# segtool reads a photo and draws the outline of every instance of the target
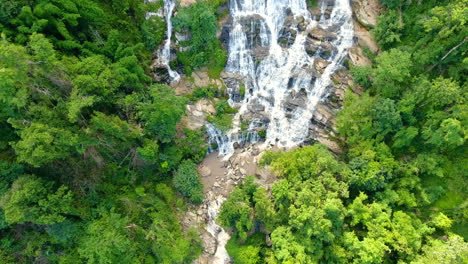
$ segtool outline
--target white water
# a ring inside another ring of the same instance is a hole
[[[216,223],[216,219],[217,219],[220,208],[225,199],[223,196],[218,196],[218,197],[210,201],[208,205],[208,221],[206,230],[215,238],[217,242],[217,246],[215,254],[212,259],[211,263],[216,264],[222,264],[230,262],[230,258],[225,247],[230,238],[230,235]]]
[[[256,134],[255,129],[260,126],[267,127],[266,144],[287,148],[293,147],[303,143],[308,136],[310,123],[317,105],[327,91],[327,87],[331,85],[331,75],[339,68],[353,42],[353,35],[352,12],[349,0],[337,0],[330,16],[327,20],[323,14],[326,7],[325,0],[321,4],[322,14],[320,21],[313,20],[307,9],[306,0],[230,0],[230,13],[233,19],[233,25],[229,41],[229,56],[225,71],[243,76],[246,89],[246,95],[240,103],[236,103],[231,96],[230,104],[240,106],[239,112],[234,119],[233,129],[225,134],[210,125],[207,130],[210,137],[210,142],[217,142],[219,154],[223,156],[230,156],[234,149],[233,145],[237,142],[241,144],[252,139],[258,142],[258,136],[240,136],[240,117],[249,112],[248,105],[254,103],[263,106],[270,122],[266,123],[256,119],[249,127],[249,135]],[[308,32],[315,27],[320,27],[326,30],[333,26],[337,27],[334,31],[337,35],[337,39],[331,42],[334,49],[322,74],[314,82],[312,74],[316,57],[308,55],[305,48]],[[298,31],[293,44],[287,48],[281,47],[278,43],[280,32],[287,17],[286,12],[288,7],[295,18],[304,17],[307,27],[305,31]],[[258,63],[252,56],[252,45],[246,33],[245,20],[255,18],[255,22],[260,23],[260,32],[261,38],[260,45],[269,49],[269,55]],[[293,109],[286,110],[287,99],[293,97],[302,90],[306,92],[306,103]]]
[[[180,78],[180,76],[176,71],[172,70],[169,64],[170,63],[171,47],[172,27],[172,23],[171,19],[175,5],[175,0],[164,0],[164,7],[165,17],[167,28],[166,34],[167,38],[163,47],[160,51],[159,56],[157,57],[161,58],[161,62],[167,69],[172,82],[177,82]]]
[[[157,13],[152,12],[148,12],[147,17],[154,16],[158,16],[163,17],[166,23],[166,39],[163,46],[158,52],[157,56],[159,64],[167,69],[171,82],[176,82],[180,80],[180,75],[176,71],[172,70],[170,66],[171,48],[172,26],[172,22],[171,20],[174,8],[175,8],[175,0],[164,0],[164,5],[163,9],[158,11]],[[150,0],[147,2],[154,2],[157,0]]]

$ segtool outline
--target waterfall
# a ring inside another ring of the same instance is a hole
[[[153,12],[148,12],[146,16],[148,18],[151,16],[158,16],[164,18],[166,25],[166,39],[163,46],[160,49],[157,54],[158,64],[167,69],[171,82],[176,82],[180,80],[180,75],[176,71],[172,70],[170,66],[171,50],[172,26],[172,22],[171,20],[175,6],[175,0],[163,0],[164,4],[163,9],[158,11],[157,13]],[[148,0],[147,2],[151,3],[152,2],[156,2],[156,0]]]
[[[165,19],[167,27],[166,34],[167,38],[165,41],[163,48],[159,52],[158,56],[161,60],[161,64],[167,68],[171,81],[177,82],[180,78],[179,74],[176,71],[172,70],[169,64],[170,63],[171,47],[172,27],[172,23],[171,19],[175,5],[175,0],[164,0],[164,9]]]
[[[208,205],[208,221],[206,229],[217,241],[216,252],[213,258],[212,263],[222,264],[230,262],[230,258],[225,247],[230,238],[230,235],[216,223],[216,219],[217,219],[220,208],[225,199],[223,196],[220,196],[215,199],[211,200]]]
[[[207,126],[211,142],[216,142],[220,155],[229,155],[234,151],[234,144],[242,144],[249,140],[258,141],[258,137],[245,137],[240,134],[253,134],[259,129],[266,129],[265,144],[288,148],[296,146],[304,142],[308,137],[310,123],[317,105],[326,93],[331,84],[331,76],[341,65],[353,43],[353,35],[352,12],[349,0],[334,0],[323,0],[320,5],[321,15],[317,22],[307,9],[306,0],[231,0],[228,5],[232,19],[232,27],[229,38],[229,53],[225,72],[242,77],[246,92],[243,99],[236,99],[235,87],[228,87],[230,105],[239,107],[239,113],[234,117],[235,121],[247,115],[253,116],[247,132],[242,132],[238,122],[234,122],[232,129],[224,134],[212,126]],[[321,39],[320,43],[332,44],[330,55],[326,60],[326,66],[319,75],[314,67],[320,60],[320,50],[311,55],[307,52],[307,45],[310,45],[308,36],[315,28],[336,34],[333,39]],[[255,58],[255,49],[259,47],[268,50],[268,54],[262,59]],[[252,35],[252,31],[260,32]]]

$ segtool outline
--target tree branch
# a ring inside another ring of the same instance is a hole
[[[457,45],[454,47],[448,52],[443,56],[439,62],[431,66],[427,71],[428,72],[434,70],[432,69],[438,65],[452,53],[461,46],[468,40],[468,37],[465,37],[462,42]]]

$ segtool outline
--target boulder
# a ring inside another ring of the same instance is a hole
[[[203,232],[202,236],[203,246],[205,252],[210,255],[214,255],[216,253],[217,247],[217,242],[215,238],[210,234],[207,232]]]
[[[210,168],[206,166],[202,165],[198,168],[198,172],[201,177],[206,177],[211,176],[212,173]]]
[[[336,33],[327,31],[319,27],[316,27],[310,31],[308,35],[308,37],[319,40],[324,41],[332,41],[336,39],[337,38],[337,34]]]
[[[318,58],[314,61],[314,67],[316,71],[322,73],[325,69],[330,63],[331,62]]]

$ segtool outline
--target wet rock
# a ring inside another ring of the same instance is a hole
[[[247,39],[247,47],[252,49],[258,46],[269,46],[269,43],[267,43],[270,38],[268,36],[272,33],[268,31],[268,27],[264,26],[265,22],[263,18],[259,15],[253,15],[249,16],[244,16],[240,22],[243,30],[246,35]]]
[[[227,18],[220,22],[222,26],[221,27],[221,32],[220,32],[218,37],[221,42],[223,49],[228,50],[229,45],[230,33],[232,30],[232,17],[229,15]]]
[[[297,31],[295,29],[288,27],[283,27],[279,33],[278,43],[281,47],[286,48],[287,48],[291,47],[294,43],[297,35]]]
[[[216,253],[217,245],[216,239],[210,234],[206,232],[205,231],[202,235],[203,247],[205,252],[211,255],[213,255]]]
[[[269,47],[266,47],[260,46],[253,49],[252,52],[253,59],[257,62],[269,56],[269,51],[270,51]]]
[[[336,33],[325,30],[319,27],[316,27],[309,32],[308,36],[311,38],[323,41],[332,41],[336,39],[337,38],[337,34]]]
[[[324,15],[325,19],[330,19],[332,11],[332,9],[326,9],[323,15]]]
[[[332,10],[335,5],[335,0],[326,0],[326,7],[328,10]]]
[[[316,71],[322,73],[325,69],[330,63],[331,62],[321,59],[317,58],[319,59],[316,59],[314,63],[314,67]]]
[[[321,16],[321,12],[320,8],[314,7],[316,8],[310,8],[309,11],[313,20],[319,21]]]
[[[260,103],[256,98],[249,103],[247,107],[249,110],[250,111],[255,113],[256,112],[261,112],[265,110],[265,106]]]

